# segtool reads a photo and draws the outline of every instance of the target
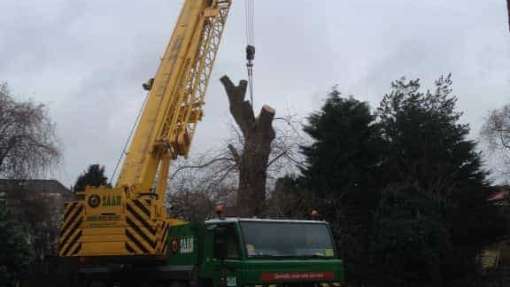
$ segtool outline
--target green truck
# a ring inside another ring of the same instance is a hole
[[[168,286],[177,287],[194,286],[251,287],[304,286],[327,287],[340,286],[344,280],[342,260],[338,258],[329,226],[326,221],[308,220],[291,220],[228,218],[209,219],[203,223],[189,223],[170,227],[166,255],[157,265],[140,263],[133,265],[124,264],[103,266],[99,265],[82,265],[79,272],[82,278],[88,278],[89,286],[93,280],[104,282],[111,286]]]

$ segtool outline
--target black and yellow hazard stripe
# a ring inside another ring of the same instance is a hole
[[[165,222],[165,225],[163,231],[163,236],[161,241],[163,245],[162,248],[162,254],[166,254],[168,243],[168,236],[170,225],[168,222]]]
[[[166,252],[168,233],[168,232],[170,225],[167,221],[162,221],[158,228],[157,234],[158,242],[156,247],[156,251],[160,254],[165,254]]]
[[[81,249],[81,240],[82,232],[80,228],[83,222],[83,205],[79,202],[72,202],[66,205],[65,210],[63,224],[60,232],[59,247],[59,252],[60,256],[70,256],[77,255]]]
[[[157,226],[155,222],[151,217],[150,209],[139,200],[135,199],[134,200],[128,201],[126,205],[126,227],[125,234],[127,239],[125,245],[126,250],[131,254],[142,255],[152,255],[157,254],[158,237],[157,236]]]

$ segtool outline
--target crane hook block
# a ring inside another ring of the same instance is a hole
[[[152,78],[147,81],[147,82],[142,84],[143,89],[147,91],[150,91],[152,88],[154,82],[154,78]]]
[[[255,57],[255,47],[251,45],[247,45],[246,50],[246,56],[247,60],[251,63],[251,61],[253,61]]]

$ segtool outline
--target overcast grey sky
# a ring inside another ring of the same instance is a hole
[[[464,121],[471,123],[474,138],[488,110],[510,102],[510,45],[505,0],[255,0],[255,34],[257,49],[255,73],[255,101],[258,108],[265,102],[281,113],[293,112],[303,116],[319,108],[331,86],[338,84],[342,92],[370,102],[374,108],[389,87],[390,82],[401,77],[422,78],[426,87],[441,74],[452,73],[459,109],[465,112]],[[161,54],[167,42],[183,0],[147,0],[143,1],[99,0],[1,0],[0,8],[0,81],[7,81],[17,97],[34,99],[48,105],[64,150],[63,163],[52,175],[67,185],[72,184],[80,172],[91,163],[105,164],[110,174],[143,100],[142,82],[154,75]],[[206,118],[199,126],[192,150],[195,154],[217,145],[227,134],[230,118],[226,99],[218,80],[221,75],[228,74],[236,81],[245,77],[244,54],[244,0],[235,0],[210,84],[205,108]]]

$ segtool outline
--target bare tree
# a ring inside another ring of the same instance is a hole
[[[239,184],[237,200],[237,206],[241,216],[255,216],[259,215],[263,212],[266,195],[267,167],[271,150],[271,144],[275,137],[275,132],[272,125],[275,113],[274,109],[265,104],[256,118],[251,103],[245,99],[247,88],[247,81],[240,81],[239,85],[235,86],[228,77],[225,76],[220,79],[224,86],[229,102],[231,114],[242,133],[244,141],[242,154],[230,145],[231,152],[239,167]]]
[[[189,158],[175,161],[172,166],[172,172],[170,177],[168,203],[171,208],[172,215],[190,220],[204,219],[214,215],[214,208],[217,203],[224,203],[229,209],[237,204],[237,192],[239,184],[239,163],[235,155],[243,152],[244,140],[241,132],[235,123],[230,123],[230,136],[215,147],[205,152],[193,155]],[[301,134],[300,123],[295,115],[287,115],[280,118],[275,118],[274,127],[276,136],[271,145],[271,150],[267,166],[267,179],[266,188],[268,197],[273,197],[272,191],[276,189],[276,184],[279,178],[288,174],[297,174],[302,164],[302,159],[299,151],[300,147],[307,140]],[[270,205],[274,201],[270,199]]]
[[[37,104],[31,101],[21,102],[15,101],[12,97],[6,83],[0,85],[0,176],[11,178],[25,178],[37,175],[45,171],[59,161],[60,154],[57,144],[54,125],[49,118],[45,106],[41,104]]]
[[[243,193],[246,189],[241,189],[240,179],[241,169],[246,148],[246,138],[240,125],[236,121],[230,124],[230,136],[216,148],[201,154],[195,155],[188,159],[174,162],[170,178],[169,195],[169,203],[172,207],[172,214],[189,218],[190,216],[181,210],[183,200],[187,200],[185,209],[195,209],[197,214],[202,214],[203,208],[196,206],[197,204],[203,207],[208,204],[197,202],[207,200],[211,203],[225,203],[229,208],[239,204],[239,193]],[[264,165],[258,168],[265,168],[266,175],[262,186],[257,186],[264,192],[263,197],[259,195],[259,209],[263,209],[266,195],[270,195],[270,191],[274,189],[277,179],[286,174],[297,174],[302,164],[302,159],[299,150],[301,145],[308,141],[301,133],[301,123],[297,116],[288,113],[281,117],[277,117],[272,120],[272,127],[275,137],[270,143],[268,155]],[[250,103],[240,100],[236,105],[244,105],[244,112],[248,113],[248,118],[256,120]],[[239,215],[253,215],[251,208],[246,210],[242,204],[240,208],[235,208]],[[214,205],[209,205],[209,210],[207,214],[212,215]],[[241,96],[244,93],[241,81]],[[243,172],[254,172],[248,169]],[[244,158],[245,162],[251,158]]]
[[[236,166],[233,162],[228,151],[219,150],[206,152],[185,160],[181,159],[173,163],[173,171],[170,177],[170,181],[167,199],[167,204],[170,208],[169,212],[172,216],[192,221],[198,221],[213,216],[216,203],[223,203],[231,205],[235,202],[235,190],[237,186]]]
[[[482,135],[489,143],[491,148],[496,149],[504,149],[510,151],[510,105],[506,105],[501,108],[491,111],[482,129]]]
[[[486,160],[492,167],[493,172],[498,176],[507,177],[510,173],[510,105],[506,105],[498,109],[492,110],[481,129],[481,134],[482,142],[486,148],[486,152],[485,156]]]

